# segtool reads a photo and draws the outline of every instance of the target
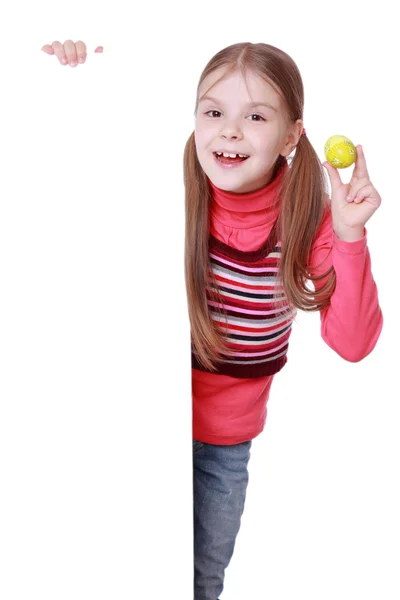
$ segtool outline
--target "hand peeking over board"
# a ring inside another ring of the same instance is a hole
[[[51,44],[46,44],[40,49],[50,55],[55,55],[59,61],[61,65],[75,67],[86,62],[87,54],[87,47],[83,41],[78,41],[74,43],[72,40],[66,40],[63,45],[60,41],[55,41]],[[93,51],[96,53],[103,53],[103,46],[99,46]]]

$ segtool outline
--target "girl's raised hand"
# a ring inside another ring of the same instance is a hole
[[[358,145],[356,148],[357,152],[357,157],[351,180],[348,184],[344,184],[341,180],[338,170],[327,162],[322,163],[328,172],[332,191],[331,206],[333,225],[336,235],[340,238],[346,241],[355,241],[363,237],[364,227],[366,223],[379,207],[381,203],[381,197],[375,188],[371,183],[362,146]]]
[[[63,45],[58,41],[54,41],[51,45],[47,44],[42,47],[41,50],[50,55],[56,55],[60,63],[60,64],[75,67],[79,64],[83,64],[86,60],[87,54],[87,49],[85,43],[79,40],[75,43],[71,40],[66,40]],[[95,49],[95,53],[103,53],[103,46],[99,46]]]

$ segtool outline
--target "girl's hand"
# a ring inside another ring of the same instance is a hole
[[[56,54],[60,64],[65,65],[70,64],[68,65],[75,68],[78,64],[82,64],[86,61],[87,53],[87,49],[85,43],[79,40],[75,43],[71,40],[66,40],[63,45],[57,41],[53,42],[51,45],[47,44],[42,47],[41,50],[50,55]],[[104,47],[100,46],[95,49],[95,53],[102,53]]]
[[[357,153],[357,157],[351,180],[348,184],[344,184],[341,180],[338,170],[327,162],[323,162],[323,166],[327,169],[332,189],[331,206],[333,225],[334,230],[337,236],[342,240],[351,242],[361,239],[364,235],[364,227],[366,223],[379,207],[381,203],[381,197],[370,181],[363,150],[361,144],[356,147]]]

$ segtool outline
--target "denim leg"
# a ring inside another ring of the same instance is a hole
[[[229,446],[219,446],[193,441],[193,482],[194,504],[194,600],[217,600],[223,589],[224,573],[232,557],[244,507],[248,477],[247,467],[250,456],[251,441]]]

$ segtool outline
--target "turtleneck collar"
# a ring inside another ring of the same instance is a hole
[[[288,166],[285,162],[273,180],[262,188],[251,192],[243,193],[236,193],[219,189],[208,179],[212,192],[212,203],[211,208],[212,218],[237,228],[247,228],[256,226],[261,224],[268,219],[268,213],[278,210],[277,196],[281,185],[283,176]]]
[[[221,207],[231,211],[244,212],[253,212],[266,209],[271,205],[276,198],[276,195],[281,183],[283,175],[288,166],[284,164],[280,169],[276,176],[272,181],[262,188],[255,191],[243,193],[238,193],[222,190],[218,188],[208,179],[211,187],[213,200]]]

